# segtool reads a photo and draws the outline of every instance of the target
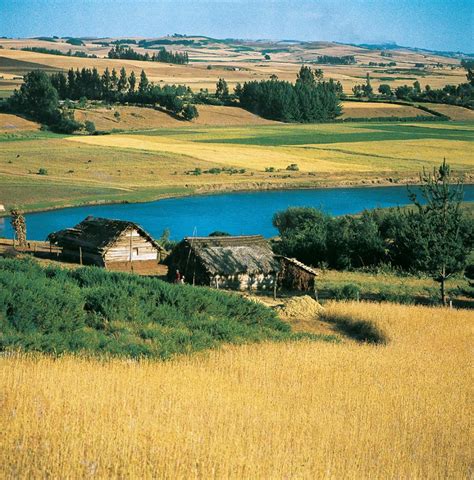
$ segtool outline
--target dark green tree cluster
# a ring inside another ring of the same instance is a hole
[[[51,84],[57,91],[60,99],[78,100],[84,98],[91,100],[101,100],[109,102],[142,104],[143,105],[159,105],[175,115],[180,115],[189,120],[198,116],[195,106],[185,104],[183,97],[189,97],[191,93],[190,89],[182,85],[156,85],[148,80],[146,73],[142,70],[138,79],[133,71],[128,76],[124,67],[119,71],[106,69],[101,75],[96,68],[77,70],[70,69],[66,75],[61,72],[51,75]]]
[[[353,55],[339,56],[321,55],[323,56],[318,56],[315,62],[315,63],[320,64],[346,65],[351,65],[356,63],[356,59]]]
[[[444,163],[432,173],[423,173],[421,177],[422,184],[419,193],[409,193],[415,207],[411,209],[377,210],[367,211],[358,216],[333,217],[319,210],[311,208],[290,208],[274,215],[273,224],[279,230],[280,241],[275,243],[275,250],[284,255],[297,258],[310,265],[326,264],[335,269],[349,269],[387,265],[409,272],[424,272],[440,284],[441,302],[446,304],[445,282],[449,277],[465,268],[470,254],[474,246],[474,220],[464,215],[461,206],[463,195],[462,184],[453,178],[448,164]]]
[[[474,86],[468,83],[465,83],[457,85],[447,85],[440,89],[432,89],[428,84],[423,91],[419,90],[414,86],[405,85],[397,87],[394,92],[397,99],[412,101],[418,101],[449,104],[465,106],[470,108],[474,108]]]
[[[373,88],[371,85],[370,76],[368,72],[366,75],[366,80],[365,84],[359,85],[355,85],[352,89],[354,95],[359,98],[364,97],[370,98],[373,94]]]
[[[139,46],[145,48],[151,48],[157,45],[177,45],[177,44],[185,46],[195,45],[200,43],[192,39],[190,40],[178,40],[160,39],[155,40],[140,40],[138,43]]]
[[[18,113],[49,126],[55,131],[63,133],[71,133],[83,127],[81,124],[73,119],[73,115],[69,112],[60,108],[58,91],[54,88],[48,75],[44,71],[36,70],[25,75],[24,82],[21,87],[1,106],[8,111]]]
[[[150,61],[177,64],[185,64],[189,63],[189,58],[187,52],[181,53],[177,52],[175,53],[168,51],[164,48],[160,48],[157,52],[150,55],[148,52],[144,54],[137,52],[128,46],[116,43],[108,53],[108,57],[112,59],[125,59],[145,61]]]
[[[333,120],[342,113],[339,96],[343,93],[341,84],[332,80],[324,81],[319,70],[314,71],[309,67],[302,65],[295,84],[285,81],[279,81],[275,75],[270,80],[246,82],[242,85],[238,84],[235,90],[235,94],[239,101],[240,105],[244,108],[265,118],[287,122],[298,122],[307,123]]]
[[[466,71],[467,82],[457,85],[447,85],[440,89],[432,89],[428,84],[423,91],[418,82],[414,82],[413,86],[405,85],[397,87],[394,93],[397,99],[412,101],[419,101],[451,104],[464,106],[470,108],[474,108],[474,60],[464,60],[460,63]]]
[[[82,51],[75,51],[69,50],[65,52],[55,49],[50,49],[42,47],[26,47],[21,49],[23,51],[28,51],[45,54],[64,56],[76,57],[83,58],[99,58],[94,54],[88,54]]]
[[[74,46],[83,46],[84,44],[82,40],[78,38],[68,37],[66,41],[66,43],[67,43]]]

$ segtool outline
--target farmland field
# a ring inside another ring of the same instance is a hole
[[[323,319],[330,322],[362,320],[374,323],[388,338],[388,345],[361,344],[348,340],[338,344],[307,342],[226,347],[210,353],[159,363],[151,361],[104,361],[68,356],[55,359],[39,356],[13,355],[1,359],[0,381],[3,414],[0,419],[3,434],[0,461],[5,477],[38,478],[117,477],[214,478],[469,478],[471,442],[469,427],[472,385],[470,364],[473,335],[470,312],[388,304],[328,303]]]
[[[10,77],[24,74],[26,66],[50,70],[97,67],[101,71],[107,67],[119,69],[124,65],[128,71],[134,70],[137,75],[143,68],[151,80],[158,83],[184,83],[196,91],[202,88],[214,89],[218,78],[225,77],[232,89],[238,82],[268,78],[275,73],[280,79],[293,81],[302,62],[311,62],[319,55],[354,55],[357,62],[353,65],[322,65],[325,75],[341,82],[346,93],[350,93],[353,86],[364,82],[368,71],[375,89],[382,83],[389,84],[392,88],[419,80],[423,88],[427,83],[436,89],[448,84],[458,84],[466,79],[458,59],[420,52],[413,52],[401,48],[391,52],[392,56],[389,60],[381,56],[381,51],[327,42],[308,42],[283,47],[273,42],[247,41],[217,40],[197,36],[186,40],[194,40],[194,45],[184,47],[179,41],[165,47],[172,51],[188,51],[190,59],[190,65],[171,65],[164,63],[110,59],[106,58],[110,47],[86,41],[84,46],[73,47],[74,51],[97,55],[97,59],[61,56],[20,50],[25,47],[43,47],[67,52],[72,46],[60,40],[54,42],[37,39],[0,39],[0,78],[0,88],[13,90]],[[369,64],[393,61],[397,64],[396,68]],[[133,46],[140,53],[152,53],[157,50]],[[272,61],[266,61],[262,54],[268,51]],[[114,39],[103,39],[108,43]],[[423,67],[415,67],[421,63]]]
[[[17,204],[29,209],[97,202],[149,200],[169,195],[226,190],[297,187],[400,183],[417,180],[420,169],[436,166],[444,156],[458,174],[466,173],[466,182],[473,182],[474,162],[472,146],[474,131],[472,123],[433,122],[429,123],[376,123],[293,125],[286,124],[218,127],[201,125],[126,132],[95,136],[65,136],[42,132],[13,132],[0,134],[2,153],[0,160],[0,202],[9,206]],[[291,164],[296,164],[299,170],[286,170]],[[38,175],[41,168],[46,169],[46,175]]]

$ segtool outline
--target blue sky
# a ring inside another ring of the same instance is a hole
[[[201,34],[221,38],[326,40],[353,43],[364,43],[395,42],[402,45],[441,50],[458,50],[474,53],[474,0],[0,0],[0,36],[19,37],[44,35],[73,36],[140,36],[151,37],[174,33],[191,34]]]

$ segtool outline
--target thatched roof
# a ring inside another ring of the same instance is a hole
[[[271,273],[279,271],[279,263],[275,259],[272,251],[267,241],[260,235],[252,236],[199,237],[186,237],[177,248],[191,249],[194,254],[200,261],[203,267],[212,275],[231,275],[239,273],[257,274],[258,273]]]
[[[47,238],[51,243],[59,245],[65,248],[76,248],[80,247],[84,250],[103,254],[124,232],[134,229],[136,230],[159,250],[164,250],[149,234],[138,225],[132,222],[89,216],[74,227],[51,233]]]
[[[277,256],[275,257],[280,258],[289,263],[297,267],[314,276],[318,276],[318,273],[312,268],[297,260],[298,259],[282,256]]]

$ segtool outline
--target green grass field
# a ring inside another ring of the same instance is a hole
[[[467,183],[474,182],[473,123],[434,122],[430,123],[371,123],[255,126],[241,127],[191,127],[115,133],[95,136],[78,135],[69,137],[41,131],[0,134],[2,153],[0,160],[0,203],[8,206],[17,205],[29,210],[87,203],[122,201],[145,201],[167,196],[223,190],[298,187],[312,187],[348,185],[400,183],[417,180],[420,170],[438,165],[445,156],[457,173],[466,174]],[[286,170],[290,164],[298,164],[298,171]],[[39,169],[46,169],[47,175],[38,175]],[[237,169],[232,174],[221,169]],[[201,174],[191,174],[197,169]]]

